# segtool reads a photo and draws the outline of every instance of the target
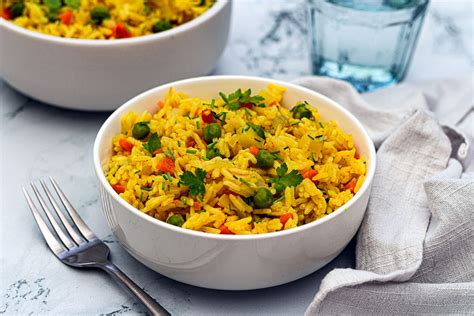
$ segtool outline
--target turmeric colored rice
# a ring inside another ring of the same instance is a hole
[[[1,17],[27,29],[50,35],[68,38],[91,39],[114,39],[134,37],[165,31],[194,19],[204,13],[214,4],[215,0],[1,0],[0,5]]]
[[[156,112],[130,113],[123,115],[121,122],[121,133],[112,138],[113,155],[105,169],[106,178],[117,193],[125,200],[139,210],[159,220],[187,229],[217,234],[261,234],[289,229],[312,222],[329,214],[349,201],[359,189],[364,181],[366,170],[366,159],[356,151],[351,135],[346,134],[334,121],[323,121],[318,113],[317,104],[311,105],[304,101],[298,103],[290,110],[282,105],[285,88],[271,84],[256,95],[252,95],[250,89],[217,93],[214,100],[204,100],[190,96],[171,88],[164,100],[156,100]]]

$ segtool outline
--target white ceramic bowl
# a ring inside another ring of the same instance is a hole
[[[26,95],[44,102],[67,108],[92,111],[113,110],[137,94],[161,84],[181,79],[208,74],[217,62],[227,42],[230,20],[231,0],[217,0],[215,4],[204,14],[185,24],[162,33],[120,40],[99,40],[69,39],[33,32],[0,18],[0,74],[7,83]]]
[[[94,146],[94,166],[99,181],[101,198],[107,221],[118,240],[132,256],[150,268],[173,279],[189,284],[213,289],[242,290],[263,288],[286,283],[307,275],[321,268],[337,256],[354,236],[360,225],[367,205],[376,162],[374,146],[367,133],[355,117],[335,102],[311,90],[285,82],[253,77],[229,76],[217,76],[190,79],[167,84],[148,91],[130,100],[113,113],[106,121],[98,133]],[[264,88],[271,82],[287,87],[282,104],[292,106],[298,101],[305,100],[317,107],[323,119],[334,119],[344,131],[353,135],[354,142],[359,152],[368,159],[366,179],[359,192],[346,204],[331,214],[317,221],[289,230],[258,235],[216,235],[188,230],[170,225],[144,214],[127,203],[109,185],[104,175],[103,170],[112,154],[111,138],[120,132],[120,117],[128,111],[145,111],[156,112],[156,100],[164,98],[169,88],[173,87],[190,95],[206,99],[216,98],[218,91],[230,92],[240,88],[251,88],[254,92]]]

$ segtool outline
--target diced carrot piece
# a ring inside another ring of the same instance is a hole
[[[311,179],[319,173],[315,170],[311,169],[303,173],[303,177],[308,179],[313,180]]]
[[[125,25],[124,23],[120,22],[112,29],[112,33],[114,37],[118,39],[121,38],[127,38],[132,36],[132,35]]]
[[[120,139],[119,142],[119,144],[123,150],[130,153],[132,150],[133,146],[134,145],[127,140],[125,139]]]
[[[288,220],[294,216],[290,213],[287,213],[281,216],[280,217],[280,221],[282,225],[285,225]]]
[[[67,25],[71,25],[73,23],[74,19],[74,13],[71,11],[65,11],[60,15],[60,19],[63,24]]]
[[[10,20],[11,18],[11,12],[9,8],[4,8],[6,9],[3,9],[1,13],[1,17],[7,20]]]
[[[357,178],[354,178],[349,181],[349,182],[344,185],[346,186],[344,186],[346,190],[350,190],[353,194],[355,193],[355,189],[357,182]]]
[[[159,100],[157,104],[160,109],[164,108],[165,104],[166,103],[162,100]]]
[[[174,160],[170,158],[164,158],[158,163],[157,168],[158,170],[162,172],[167,173],[167,172],[171,173],[174,171],[175,165]]]
[[[256,146],[252,145],[254,146],[250,146],[249,149],[250,153],[254,155],[255,156],[257,156],[259,152],[259,150]]]
[[[201,210],[203,206],[202,205],[199,201],[195,201],[193,205],[195,210],[198,211],[200,211]]]
[[[355,160],[356,159],[360,159],[360,155],[357,151],[354,155]]]
[[[125,190],[124,186],[123,186],[119,184],[116,184],[111,187],[119,194],[124,193],[125,191]]]
[[[152,155],[156,155],[163,152],[163,150],[164,149],[160,148],[158,149],[152,153],[154,154]]]
[[[226,225],[224,224],[222,225],[221,225],[219,229],[220,229],[221,233],[220,231],[220,234],[231,234],[233,235],[234,233],[228,229]]]
[[[203,110],[201,114],[202,121],[205,123],[211,123],[215,122],[214,114],[215,114],[214,112],[208,109],[204,110]]]

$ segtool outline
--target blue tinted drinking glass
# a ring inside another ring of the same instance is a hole
[[[314,74],[332,77],[348,81],[360,92],[369,91],[399,82],[404,78],[413,53],[429,0],[307,0],[312,67]]]

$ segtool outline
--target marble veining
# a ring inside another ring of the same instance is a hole
[[[72,269],[59,262],[47,248],[33,220],[20,192],[21,186],[49,175],[54,176],[91,229],[110,246],[112,261],[175,315],[221,315],[225,314],[266,315],[301,315],[317,291],[322,278],[335,267],[354,267],[354,243],[349,244],[345,251],[326,267],[300,280],[270,289],[238,292],[208,290],[182,284],[155,273],[138,262],[121,247],[109,230],[99,202],[99,195],[92,164],[92,146],[97,130],[110,113],[94,113],[76,112],[48,106],[22,95],[0,81],[0,143],[1,171],[0,190],[1,216],[0,243],[1,247],[0,280],[0,314],[101,315],[128,315],[145,313],[142,307],[118,287],[103,272]],[[230,42],[212,74],[234,74],[263,76],[286,80],[310,74],[304,0],[234,0]],[[461,77],[472,78],[474,62],[472,16],[472,2],[468,0],[451,1],[440,0],[431,2],[406,82],[430,79]],[[471,108],[471,113],[457,119],[463,128],[473,127],[474,115]],[[440,116],[450,111],[446,102],[446,109],[434,109]]]

